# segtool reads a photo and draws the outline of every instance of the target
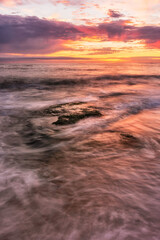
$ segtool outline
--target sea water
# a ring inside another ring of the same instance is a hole
[[[0,63],[0,70],[0,203],[0,240],[7,240],[154,240],[160,240],[160,104],[160,63],[93,63],[59,62],[37,63],[31,62],[29,63]],[[97,117],[92,116],[81,119],[75,122],[62,125],[55,125],[59,114],[46,114],[46,109],[53,107],[65,108],[66,113],[70,104],[74,109],[74,114],[78,113],[80,106],[93,107],[102,114]]]

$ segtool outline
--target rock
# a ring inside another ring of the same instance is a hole
[[[58,120],[52,124],[61,125],[73,124],[75,123],[82,119],[90,117],[98,117],[103,115],[97,110],[93,110],[89,111],[88,110],[84,110],[84,112],[82,113],[73,114],[69,115],[65,115],[59,116]]]
[[[83,105],[87,104],[83,102],[76,102],[74,103],[66,103],[53,106],[51,106],[43,111],[45,112],[43,113],[48,114],[54,116],[56,116],[60,114],[65,114],[65,113],[67,114],[69,112],[74,112],[76,109],[77,111],[83,109]],[[81,105],[79,108],[76,106]]]
[[[50,106],[49,108],[44,110],[44,113],[48,115],[57,116],[58,118],[59,119],[55,122],[53,122],[53,124],[58,125],[62,125],[73,124],[77,122],[82,119],[90,117],[99,117],[103,115],[97,110],[98,109],[94,106],[88,106],[88,103],[82,102],[77,102],[73,103],[67,103],[54,106]]]
[[[139,139],[130,134],[126,133],[122,133],[120,134],[121,138],[121,141],[124,145],[129,146],[141,147],[142,146]]]

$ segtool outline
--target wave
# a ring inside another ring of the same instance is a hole
[[[128,75],[124,74],[125,75],[121,74],[123,75],[119,74],[121,75],[104,75],[98,76],[94,79],[99,80],[119,80],[134,79],[146,79],[144,80],[152,78],[160,79],[160,75],[137,75],[133,74],[132,76],[132,74],[130,75],[126,74]]]
[[[2,90],[6,89],[15,90],[24,90],[28,88],[45,89],[50,89],[51,87],[60,86],[68,86],[77,85],[94,84],[96,80],[97,81],[101,80],[106,81],[104,80],[109,80],[111,81],[107,83],[110,85],[116,84],[120,84],[120,81],[127,80],[136,80],[140,79],[141,81],[145,80],[154,79],[160,79],[160,75],[101,75],[101,76],[85,78],[42,78],[38,77],[34,78],[30,77],[12,77],[1,77],[0,82],[0,89]],[[126,84],[133,85],[137,83],[135,82],[130,82],[130,81]]]
[[[3,90],[7,89],[14,90],[24,90],[28,88],[33,88],[45,90],[49,89],[52,87],[62,85],[66,86],[66,85],[70,86],[75,85],[84,84],[86,83],[84,79],[79,80],[71,79],[51,79],[45,78],[47,79],[31,78],[14,78],[12,79],[4,79],[0,81],[0,89]]]

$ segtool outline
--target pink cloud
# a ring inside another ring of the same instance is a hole
[[[142,40],[147,46],[155,48],[160,48],[160,26],[148,26],[138,27],[130,24],[126,21],[121,20],[113,21],[108,22],[90,26],[86,25],[82,25],[78,26],[70,23],[53,20],[41,19],[37,17],[25,17],[9,15],[0,15],[0,52],[3,53],[50,53],[62,50],[65,50],[69,49],[65,46],[66,41],[70,40],[74,41],[79,40],[83,37],[88,37],[90,38],[95,37],[101,40],[106,41],[121,41],[125,42],[135,40]]]
[[[33,1],[31,0],[0,0],[0,4],[3,4],[7,6],[18,5],[26,4],[27,3]]]
[[[50,2],[52,2],[54,4],[63,4],[67,6],[72,5],[72,6],[75,5],[81,5],[85,6],[85,1],[83,0],[50,0]]]

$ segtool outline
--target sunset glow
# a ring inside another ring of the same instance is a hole
[[[146,0],[115,1],[97,0],[49,0],[45,1],[39,0],[0,0],[0,50],[2,58],[15,57],[55,57],[81,59],[87,59],[99,61],[103,60],[108,61],[114,61],[134,58],[146,61],[146,58],[151,60],[155,59],[160,61],[160,4],[159,0],[150,1]]]

